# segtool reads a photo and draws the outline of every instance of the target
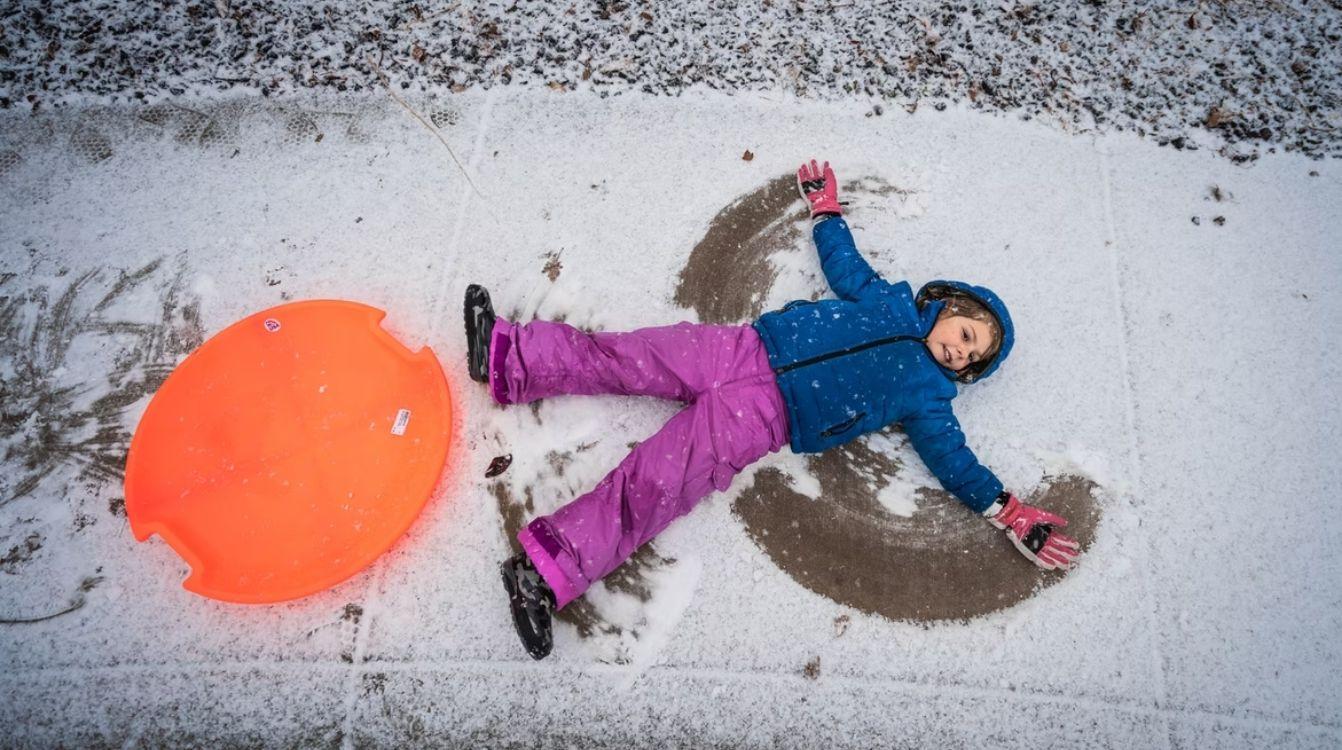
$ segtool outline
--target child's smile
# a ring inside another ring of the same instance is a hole
[[[993,348],[995,343],[989,325],[985,322],[962,316],[948,316],[937,321],[925,341],[928,350],[939,363],[948,368],[958,371],[984,358]]]

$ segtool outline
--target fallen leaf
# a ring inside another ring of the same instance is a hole
[[[547,276],[552,282],[556,280],[562,270],[562,265],[558,253],[548,253],[544,256],[547,260],[542,270],[543,274]]]
[[[743,160],[748,162],[753,160],[754,156],[753,151],[747,150],[743,153],[742,158]]]
[[[485,478],[491,478],[497,476],[506,471],[512,461],[512,454],[503,455],[495,457],[490,463],[485,473]]]
[[[817,656],[808,662],[805,666],[803,672],[804,677],[811,680],[817,679],[820,673],[820,657]]]

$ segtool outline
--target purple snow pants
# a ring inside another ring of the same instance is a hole
[[[490,392],[499,404],[517,404],[559,394],[610,394],[659,396],[688,404],[656,433],[642,442],[593,489],[549,515],[537,518],[517,534],[523,548],[556,595],[557,607],[563,607],[626,560],[633,552],[715,489],[724,491],[742,468],[789,443],[786,409],[761,340],[752,326],[719,326],[685,323],[626,332],[598,332],[589,334],[562,323],[538,321],[520,326],[498,319],[493,330],[490,352]]]

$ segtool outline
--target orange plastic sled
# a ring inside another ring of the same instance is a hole
[[[132,532],[140,542],[157,533],[192,567],[184,588],[218,600],[253,603],[284,601],[322,590],[356,573],[389,548],[410,525],[431,494],[446,460],[451,420],[447,383],[438,361],[426,346],[413,354],[379,326],[385,312],[353,302],[324,300],[292,303],[257,313],[221,331],[183,361],[157,391],[138,425],[129,450],[125,478],[126,508]]]

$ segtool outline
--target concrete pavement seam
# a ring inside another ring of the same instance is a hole
[[[1137,412],[1133,371],[1128,349],[1128,342],[1130,317],[1126,297],[1127,291],[1123,279],[1112,201],[1112,172],[1109,149],[1106,143],[1097,148],[1100,158],[1103,203],[1107,242],[1111,264],[1111,278],[1119,327],[1120,359],[1123,373],[1125,418],[1128,443],[1131,482],[1130,493],[1140,493],[1144,484],[1144,478],[1139,441],[1137,437]],[[1145,545],[1142,563],[1138,567],[1142,574],[1142,583],[1149,595],[1142,599],[1149,604],[1148,631],[1153,650],[1149,657],[1154,663],[1153,668],[1157,691],[1156,706],[1165,706],[1169,699],[1166,681],[1164,651],[1157,623],[1158,612],[1154,597],[1151,570],[1150,542]],[[1166,748],[1171,747],[1167,735]]]

